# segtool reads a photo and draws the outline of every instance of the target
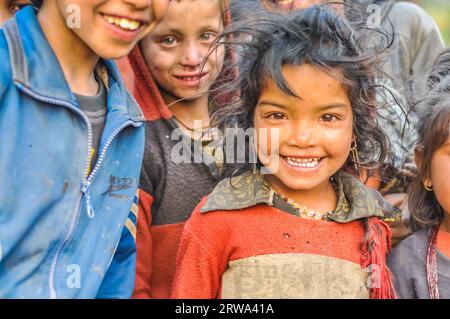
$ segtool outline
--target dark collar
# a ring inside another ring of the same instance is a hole
[[[298,215],[293,207],[277,195],[271,188],[260,172],[256,171],[255,173],[247,172],[242,175],[221,181],[209,196],[201,211],[203,213],[220,210],[225,211],[239,210],[263,204],[277,208],[291,214]],[[388,220],[397,218],[401,212],[385,200],[377,191],[367,188],[354,176],[342,171],[340,171],[334,175],[337,187],[338,200],[336,209],[328,215],[327,219],[333,221],[341,223],[345,223],[368,217],[378,217]]]

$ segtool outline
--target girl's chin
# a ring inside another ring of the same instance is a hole
[[[282,179],[278,178],[280,181],[287,189],[295,191],[306,191],[313,190],[315,187],[319,186],[318,185],[317,181],[302,181],[290,179]]]
[[[286,190],[293,191],[307,191],[312,190],[321,185],[322,181],[318,181],[318,178],[312,179],[307,179],[301,178],[303,179],[296,178],[285,174],[281,174],[277,173],[278,174],[274,174],[268,175],[268,180],[271,185],[277,188],[282,188]]]

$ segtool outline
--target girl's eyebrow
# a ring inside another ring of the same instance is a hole
[[[268,100],[263,100],[259,102],[258,105],[266,105],[273,106],[283,109],[287,109],[288,107],[286,105],[275,102]]]
[[[343,103],[331,103],[333,104],[324,105],[317,108],[321,111],[330,109],[335,108],[347,108],[347,105]]]
[[[329,109],[338,108],[347,108],[347,105],[343,103],[333,103],[329,104],[316,107],[318,111],[324,111]],[[268,100],[262,100],[262,101],[257,104],[260,105],[268,105],[277,107],[282,109],[286,109],[289,107],[288,106],[275,102]]]
[[[162,32],[159,33],[166,35],[164,34],[170,34],[178,36],[181,36],[182,34],[182,33],[179,29],[175,28],[170,28],[166,30],[165,30]]]
[[[160,36],[160,34],[167,35],[165,34],[170,34],[175,35],[180,37],[183,36],[183,30],[175,26],[173,26],[159,32],[155,31],[152,33],[156,36]],[[206,31],[213,31],[217,29],[217,30],[220,29],[209,24],[208,24],[199,28],[201,34],[202,33]]]

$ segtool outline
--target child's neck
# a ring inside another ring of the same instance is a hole
[[[304,190],[298,190],[292,189],[283,184],[280,180],[273,175],[266,175],[266,179],[274,190],[281,195],[286,197],[317,212],[327,212],[335,210],[337,205],[337,195],[331,182],[329,181],[312,189]]]
[[[73,31],[69,29],[64,19],[58,11],[55,1],[44,1],[41,9],[38,15],[38,20],[44,33],[60,64],[71,91],[77,94],[91,96],[96,94],[98,90],[98,85],[93,72],[95,67],[98,62],[99,58]]]
[[[206,94],[199,97],[195,99],[178,101],[173,97],[163,93],[164,99],[167,104],[177,120],[182,123],[180,124],[189,128],[194,129],[194,123],[198,125],[195,126],[196,130],[210,126],[210,119],[208,101],[208,97]],[[195,121],[202,121],[200,126]]]

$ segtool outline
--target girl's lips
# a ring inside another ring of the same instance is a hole
[[[136,20],[132,20],[124,18],[119,18],[115,16],[112,16],[101,14],[103,22],[106,26],[106,28],[113,37],[120,40],[124,42],[133,42],[138,36],[141,30],[145,25],[145,24],[141,22]]]
[[[189,87],[198,87],[202,81],[203,80],[204,80],[208,73],[200,73],[202,74],[192,75],[175,75],[173,76],[181,85]]]

